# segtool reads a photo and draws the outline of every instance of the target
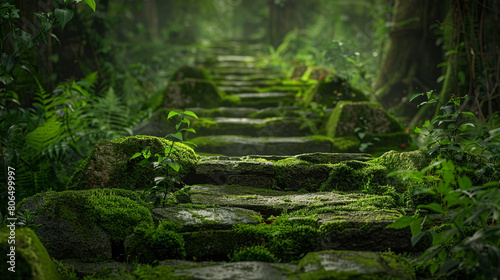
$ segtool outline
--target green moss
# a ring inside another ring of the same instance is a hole
[[[134,136],[119,138],[111,141],[105,140],[99,141],[89,157],[81,164],[70,179],[67,185],[68,189],[114,188],[133,189],[143,189],[151,185],[155,177],[166,175],[164,171],[160,169],[154,170],[153,165],[146,161],[142,161],[141,157],[129,160],[135,153],[140,152],[147,147],[150,147],[152,155],[159,154],[164,154],[165,149],[173,142],[158,137],[137,135],[139,136]],[[188,173],[193,170],[198,161],[197,156],[191,148],[180,143],[175,143],[176,150],[172,152],[171,158],[182,166],[176,178],[180,180]]]
[[[171,76],[170,81],[171,82],[177,82],[181,81],[185,79],[193,79],[208,80],[212,77],[210,77],[210,72],[207,70],[200,67],[186,66],[184,66],[179,69]]]
[[[102,228],[109,236],[112,241],[120,241],[124,240],[126,236],[132,233],[134,227],[141,222],[146,222],[152,224],[153,221],[147,204],[139,199],[139,194],[131,191],[122,190],[94,189],[95,190],[75,191],[65,191],[48,195],[40,194],[31,198],[41,197],[46,201],[45,205],[41,206],[37,209],[36,214],[46,214],[50,217],[64,219],[72,223],[76,230],[85,235],[91,227],[90,225],[96,225]]]
[[[300,225],[301,226],[275,225],[258,224],[260,225],[235,225],[234,228],[235,235],[238,242],[237,248],[238,247],[260,246],[267,249],[283,262],[288,262],[292,260],[297,260],[301,255],[314,250],[317,245],[317,241],[318,233],[316,229],[310,226]]]
[[[61,278],[47,251],[35,233],[29,228],[19,228],[15,230],[15,239],[10,239],[11,240],[15,240],[15,244],[9,243],[10,230],[6,227],[2,227],[0,230],[0,244],[3,249],[2,252],[0,267],[2,274],[2,279],[17,279],[22,280],[27,279],[56,280]],[[9,255],[11,246],[15,247],[15,266],[14,264],[15,273],[7,270],[12,266],[7,262],[11,260]]]
[[[371,187],[375,187],[387,184],[386,176],[388,172],[384,166],[366,162],[356,161],[348,161],[332,165],[333,168],[327,180],[323,184],[320,189],[322,191],[330,191],[334,190],[339,191],[353,191],[365,189],[370,189]]]
[[[253,247],[248,247],[242,248],[236,251],[231,259],[231,261],[235,262],[244,261],[260,261],[264,262],[277,263],[279,260],[267,249],[263,247],[259,246],[251,246]]]
[[[188,260],[202,261],[203,260],[228,260],[228,254],[234,251],[237,246],[238,241],[233,230],[205,230],[203,231],[181,233],[182,236],[185,242],[186,258]]]
[[[216,108],[222,104],[229,105],[233,105],[239,103],[239,97],[227,94],[217,88],[213,81],[208,80],[187,78],[177,82],[171,82],[166,89],[163,106],[169,108],[201,107],[206,108]]]
[[[354,136],[350,136],[348,137],[338,137],[332,138],[332,152],[339,153],[346,153],[359,152],[359,150],[360,142],[358,138]]]
[[[328,165],[315,164],[295,158],[288,158],[274,162],[274,170],[276,178],[277,186],[282,189],[293,190],[297,190],[302,189],[306,191],[314,192],[318,190],[322,183],[328,178],[327,175],[330,169]]]
[[[343,79],[337,76],[329,76],[320,80],[314,88],[306,92],[304,97],[303,102],[307,107],[311,102],[315,102],[319,104],[325,105],[330,108],[335,107],[339,102],[343,100],[358,101],[368,101],[368,99],[361,90],[355,88],[351,86]]]
[[[184,241],[181,235],[171,230],[174,226],[170,223],[160,222],[159,226],[156,228],[149,223],[142,223],[134,228],[134,233],[129,241],[129,247],[127,253],[132,259],[136,258],[140,263],[151,263],[168,259],[181,259],[185,257]]]

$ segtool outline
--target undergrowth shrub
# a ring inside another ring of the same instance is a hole
[[[231,259],[231,261],[235,262],[244,261],[260,261],[264,262],[277,263],[279,260],[266,248],[259,246],[250,246],[252,247],[248,247],[242,248],[236,251]]]

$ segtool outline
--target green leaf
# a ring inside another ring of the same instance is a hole
[[[170,111],[167,117],[167,119],[169,119],[176,115],[178,115],[180,114],[174,111]]]
[[[169,167],[170,167],[177,172],[179,171],[180,167],[180,165],[178,163],[174,162],[170,162],[168,163]]]
[[[184,141],[183,144],[188,146],[192,148],[197,148],[198,146],[194,143],[188,141]]]
[[[168,135],[171,137],[180,140],[178,141],[183,141],[183,138],[181,133],[179,132],[177,133]]]
[[[422,129],[418,127],[415,127],[414,132],[417,133],[423,133]]]
[[[425,218],[419,218],[415,219],[411,222],[410,227],[412,234],[412,235],[416,235],[420,233],[422,230],[422,223],[424,219]]]
[[[96,4],[94,0],[82,0],[89,5],[94,12],[95,12],[96,8]]]
[[[197,119],[198,119],[198,117],[194,112],[190,111],[184,111],[183,114],[188,115]]]
[[[62,29],[64,29],[67,23],[73,18],[74,14],[75,13],[71,10],[65,9],[55,9],[54,12],[55,17],[61,26]]]
[[[179,129],[182,123],[179,123],[175,125],[176,131],[179,131]]]
[[[430,125],[430,121],[428,120],[427,119],[423,125],[423,127],[428,128]]]
[[[420,96],[424,95],[424,93],[416,93],[418,94],[413,94],[411,98],[410,99],[410,103],[412,101],[416,98]]]
[[[425,236],[425,232],[421,231],[411,237],[411,243],[413,247],[421,240],[421,238]]]
[[[33,131],[26,136],[26,143],[37,151],[41,152],[49,145],[55,142],[60,135],[63,131],[61,127],[61,124],[53,119],[51,119],[40,125]]]
[[[457,178],[458,184],[461,190],[467,190],[471,188],[472,186],[472,182],[470,178],[466,176],[462,176]]]
[[[140,152],[136,153],[129,159],[131,160],[138,157],[142,155],[142,153]]]
[[[197,133],[196,132],[193,128],[184,128],[180,130],[183,131],[188,131],[193,133]]]
[[[358,137],[361,139],[363,139],[366,135],[367,134],[363,132],[359,132],[361,133],[358,133]]]
[[[441,205],[437,203],[434,203],[436,202],[425,205],[418,205],[418,207],[416,208],[422,209],[422,208],[431,210],[438,213],[443,214],[444,214],[444,211]]]
[[[410,216],[402,216],[394,222],[385,227],[387,228],[385,229],[390,228],[399,229],[408,227],[409,225],[410,227],[411,222],[414,221],[414,218]]]

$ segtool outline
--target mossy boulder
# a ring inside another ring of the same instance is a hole
[[[346,143],[344,144],[353,149],[357,144],[359,148],[364,142],[367,147],[371,146],[367,151],[384,151],[396,149],[401,149],[409,146],[410,140],[409,136],[398,122],[395,117],[391,115],[378,103],[341,101],[327,117],[326,128],[326,135],[335,139],[350,139],[351,146]]]
[[[415,274],[409,262],[403,258],[389,253],[362,252],[346,251],[321,251],[308,253],[298,264],[298,279],[378,279],[382,280],[389,279],[406,279],[404,280],[416,279]]]
[[[330,173],[327,180],[322,185],[320,189],[322,191],[357,191],[365,189],[369,191],[372,188],[387,185],[386,175],[389,173],[385,166],[369,162],[353,161],[348,161],[332,165]]]
[[[93,258],[97,256],[101,256],[108,259],[112,258],[112,243],[120,244],[127,236],[133,232],[133,228],[141,222],[153,223],[150,211],[147,204],[141,200],[139,193],[127,190],[115,189],[94,189],[92,190],[53,192],[38,194],[22,201],[18,208],[22,211],[28,210],[35,215],[34,222],[41,225],[35,231],[49,252],[51,256],[59,259],[78,258]]]
[[[352,101],[368,101],[368,99],[362,91],[353,87],[344,79],[338,76],[333,75],[325,77],[319,80],[316,86],[310,90],[306,92],[304,97],[303,102],[306,106],[313,102],[320,104],[325,105],[329,108],[335,107],[339,101],[347,100]]]
[[[10,228],[1,226],[0,235],[0,242],[2,249],[2,255],[0,258],[1,279],[24,280],[24,279],[47,280],[55,280],[62,279],[56,267],[52,261],[50,256],[42,243],[35,233],[29,228],[19,228],[11,232]],[[14,248],[15,257],[10,256],[12,247]],[[15,236],[14,239],[9,239],[10,236]],[[10,243],[15,240],[15,244]]]
[[[192,66],[188,66],[186,65],[177,70],[170,78],[170,82],[179,82],[185,79],[190,79],[209,80],[210,78],[210,72],[206,69],[200,67]]]
[[[195,107],[214,108],[223,105],[230,105],[239,103],[239,98],[234,95],[229,95],[218,89],[216,85],[210,80],[205,80],[188,78],[178,82],[170,82],[166,90],[163,106],[169,108],[178,108]]]
[[[130,159],[134,154],[142,151],[149,146],[151,153],[151,158],[155,158],[155,154],[159,154],[164,155],[165,148],[169,147],[172,142],[161,138],[150,136],[134,136],[119,138],[111,141],[107,140],[102,140],[97,143],[94,149],[87,159],[80,165],[67,184],[68,189],[120,188],[125,189],[144,189],[150,186],[153,182],[155,177],[162,176],[166,176],[166,172],[161,169],[155,169],[151,163],[143,161],[141,156],[130,161]],[[193,170],[198,160],[197,156],[191,148],[180,143],[174,143],[176,150],[172,152],[171,156],[172,160],[180,164],[180,170],[178,174],[174,174],[177,179],[182,180],[187,174]]]

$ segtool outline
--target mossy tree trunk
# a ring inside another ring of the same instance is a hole
[[[394,8],[393,26],[389,34],[390,38],[374,88],[378,99],[386,109],[390,109],[396,115],[404,119],[409,119],[416,114],[417,109],[415,104],[409,104],[409,97],[415,93],[438,89],[437,79],[442,75],[441,71],[437,66],[442,60],[442,47],[436,45],[437,36],[431,27],[438,22],[443,22],[445,15],[446,1],[414,0],[396,0]]]
[[[268,0],[269,10],[269,28],[268,30],[269,42],[272,46],[276,48],[282,41],[285,35],[289,32],[296,28],[299,28],[302,21],[302,16],[300,11],[298,8],[298,0],[281,0],[277,1],[273,0]]]

